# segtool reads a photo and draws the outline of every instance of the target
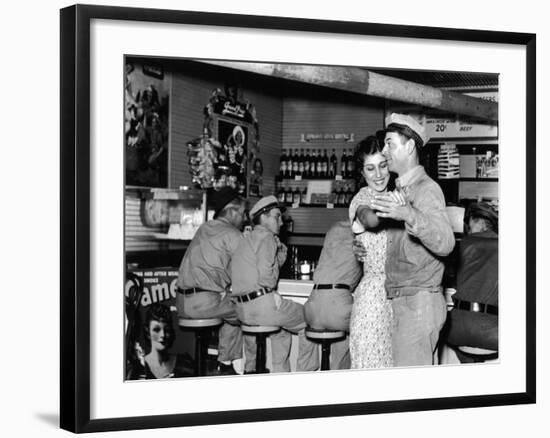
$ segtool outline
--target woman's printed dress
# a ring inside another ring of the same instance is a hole
[[[364,231],[361,225],[356,223],[353,229],[362,232],[356,236],[366,249],[368,253],[363,261],[363,276],[354,293],[354,303],[352,309],[350,323],[350,351],[352,368],[372,368],[389,367],[393,366],[392,357],[391,339],[392,323],[392,311],[391,302],[387,299],[384,285],[385,281],[385,269],[387,237],[385,229],[376,232]],[[357,208],[362,205],[368,205],[374,196],[374,192],[366,186],[356,194],[351,203],[349,211],[351,220],[353,224]]]

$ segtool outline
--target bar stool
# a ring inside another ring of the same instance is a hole
[[[179,318],[178,323],[180,329],[189,329],[194,331],[195,335],[195,376],[202,376],[206,375],[207,342],[212,328],[222,325],[223,320],[220,318],[205,318],[201,319]]]
[[[310,327],[306,327],[305,333],[306,337],[313,341],[321,343],[322,356],[321,354],[321,371],[330,370],[330,356],[331,344],[336,341],[345,338],[347,332],[343,331],[325,330],[314,329]]]
[[[256,352],[256,374],[267,373],[266,364],[266,340],[269,335],[280,330],[280,326],[258,325],[247,325],[243,323],[240,327],[244,334],[255,336],[257,349]]]
[[[456,349],[465,356],[471,360],[476,363],[488,362],[486,363],[495,362],[498,360],[498,351],[474,347],[464,346],[457,346]]]

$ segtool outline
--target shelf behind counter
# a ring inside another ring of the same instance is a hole
[[[299,207],[297,208],[287,208],[286,213],[292,218],[293,224],[292,234],[289,235],[295,237],[299,236],[303,237],[307,235],[316,237],[320,235],[324,236],[333,224],[339,221],[348,219],[348,208],[340,208]],[[322,245],[322,238],[319,244]]]

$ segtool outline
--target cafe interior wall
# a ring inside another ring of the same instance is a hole
[[[223,91],[226,81],[235,81],[239,86],[240,100],[249,102],[255,107],[259,130],[259,145],[257,157],[263,162],[263,195],[275,194],[275,178],[279,171],[279,159],[284,148],[326,150],[329,156],[335,148],[339,161],[343,150],[351,150],[359,140],[383,128],[384,100],[376,98],[285,81],[184,60],[171,60],[164,63],[164,70],[171,75],[169,130],[169,188],[177,188],[184,186],[193,187],[188,163],[187,142],[201,136],[204,119],[203,110],[216,87]],[[345,208],[322,215],[315,214],[315,221],[311,220],[312,214],[319,210],[299,208],[290,211],[298,232],[325,233],[334,221],[345,217]],[[127,195],[127,211],[126,224],[132,235],[149,235],[159,230],[150,230],[140,224],[138,199],[133,195]],[[155,250],[160,246],[153,241],[132,244],[137,248]],[[302,140],[308,135],[322,135],[327,138],[307,141]]]

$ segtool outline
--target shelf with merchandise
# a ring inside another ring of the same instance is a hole
[[[335,181],[355,181],[355,178],[349,177],[343,177],[339,175],[327,177],[305,177],[300,175],[292,176],[286,176],[276,175],[275,180],[279,182],[286,181],[328,181],[326,180]]]

